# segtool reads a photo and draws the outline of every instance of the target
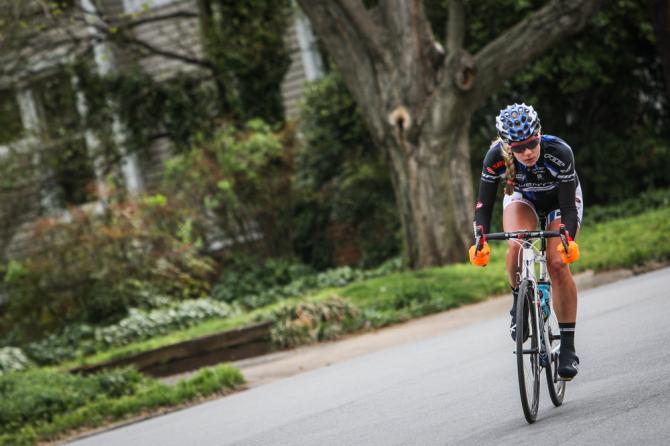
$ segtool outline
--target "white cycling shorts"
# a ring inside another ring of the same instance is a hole
[[[534,203],[528,199],[524,198],[520,192],[515,191],[510,195],[504,195],[503,208],[504,209],[510,204],[516,202],[521,202],[528,206],[532,209],[539,221],[539,217]],[[583,214],[583,198],[581,186],[580,184],[576,189],[575,198],[575,203],[577,211],[578,226],[581,226]],[[553,221],[561,217],[560,209],[555,209],[547,213],[547,226]]]

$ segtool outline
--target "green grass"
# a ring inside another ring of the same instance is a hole
[[[574,264],[573,270],[580,271],[591,269],[598,271],[637,266],[651,262],[664,262],[670,260],[670,207],[650,211],[634,216],[585,226],[578,241],[581,253],[581,260]]]
[[[53,441],[75,430],[88,429],[118,421],[142,414],[150,413],[164,407],[172,407],[210,396],[229,392],[240,387],[245,381],[239,370],[225,365],[201,369],[193,377],[183,380],[172,386],[164,384],[154,379],[144,378],[129,395],[88,395],[78,398],[73,408],[73,390],[50,389],[52,394],[45,398],[43,388],[34,387],[32,382],[25,383],[19,382],[12,386],[5,385],[0,389],[3,400],[0,404],[4,424],[11,423],[11,429],[2,429],[0,436],[0,445],[31,445],[41,441]],[[52,380],[64,380],[66,374],[46,371],[27,373],[18,373],[11,378],[15,380],[28,379],[45,373]],[[90,378],[77,378],[80,389],[86,388],[89,380],[95,380],[95,376]],[[22,400],[18,402],[16,391],[20,393]],[[24,404],[24,408],[14,406]]]
[[[494,294],[506,292],[508,288],[504,267],[506,246],[501,242],[491,242],[491,262],[486,268],[477,268],[465,263],[421,270],[393,273],[386,276],[357,282],[341,288],[330,288],[298,298],[289,299],[233,318],[212,320],[191,328],[141,342],[131,344],[64,364],[64,368],[87,364],[94,364],[175,343],[243,326],[266,319],[281,305],[302,300],[321,301],[334,294],[349,299],[360,311],[361,316],[367,319],[368,323],[351,324],[352,327],[368,326],[377,327],[483,300]],[[670,260],[670,206],[633,216],[602,223],[587,223],[582,229],[578,240],[582,258],[571,267],[574,272],[592,269],[596,271],[641,265],[648,262]]]

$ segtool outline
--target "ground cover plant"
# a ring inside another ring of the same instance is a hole
[[[162,407],[172,407],[195,400],[232,391],[240,387],[245,381],[238,370],[225,365],[202,369],[192,377],[171,386],[145,376],[132,369],[117,369],[88,376],[82,376],[45,369],[35,369],[24,372],[16,372],[0,375],[0,445],[30,445],[42,441],[52,441],[76,429],[91,428],[140,414],[145,414]]]

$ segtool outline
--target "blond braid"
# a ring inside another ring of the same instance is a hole
[[[504,159],[506,168],[505,181],[505,194],[510,195],[514,192],[514,180],[516,173],[514,158],[512,154],[510,149],[509,144],[503,141],[499,138],[496,142],[501,142],[501,152]]]

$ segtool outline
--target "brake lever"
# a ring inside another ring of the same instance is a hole
[[[481,249],[483,248],[483,244],[485,243],[485,236],[483,232],[483,228],[481,225],[477,226],[476,223],[473,223],[473,227],[475,236],[475,250],[474,255],[476,256],[480,250]]]
[[[560,238],[566,254],[569,252],[568,247],[569,233],[566,228],[565,225],[561,224],[559,228]]]

